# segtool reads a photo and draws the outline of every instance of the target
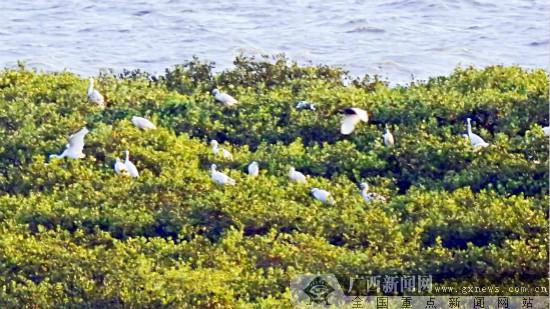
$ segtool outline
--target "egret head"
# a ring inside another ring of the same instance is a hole
[[[289,172],[292,172],[290,173],[295,172],[295,168],[294,167],[291,167],[289,168]]]
[[[217,166],[216,164],[211,164],[211,170],[214,170],[212,171],[216,170]]]
[[[319,191],[319,189],[314,187],[315,188],[311,188],[310,191],[311,193],[315,193],[315,192]]]
[[[367,190],[369,189],[369,185],[367,183],[363,182],[361,183],[359,184],[361,185],[359,185],[362,190]]]
[[[216,88],[212,90],[212,95],[217,96],[215,95],[219,94],[219,90]]]
[[[471,122],[471,118],[468,118],[466,119],[468,124],[469,123]]]
[[[212,145],[210,146],[217,147],[218,145],[218,144],[217,140],[211,140],[210,144]]]

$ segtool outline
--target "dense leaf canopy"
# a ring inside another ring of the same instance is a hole
[[[87,79],[68,72],[41,73],[23,68],[0,71],[0,307],[15,307],[25,303],[30,307],[265,307],[282,308],[290,306],[289,279],[303,273],[367,274],[378,273],[432,274],[437,281],[450,285],[462,282],[510,283],[525,282],[547,286],[548,262],[548,139],[544,139],[542,127],[548,125],[548,75],[542,70],[526,70],[516,67],[458,68],[449,76],[392,87],[375,77],[353,79],[337,68],[299,66],[281,57],[258,60],[238,57],[233,69],[213,74],[213,65],[196,59],[168,70],[161,77],[134,70],[117,75],[104,71],[96,80],[96,87],[104,96],[108,107],[102,110],[86,101]],[[69,135],[88,126],[83,160],[49,160],[47,155],[63,151]],[[361,123],[349,137],[339,134],[340,109],[357,106],[369,112],[370,123]],[[127,148],[141,175],[137,179],[115,174],[113,164]],[[468,116],[473,119],[473,130],[491,144],[476,152],[464,135]],[[236,180],[236,186],[219,186],[210,181],[210,163]],[[216,87],[236,97],[241,103],[231,108],[215,102],[209,92]],[[363,202],[357,183],[369,182],[371,191],[384,195],[388,201]],[[323,204],[310,197],[311,186],[331,191],[335,205]],[[233,161],[213,156],[208,140],[215,139],[233,154]],[[131,124],[131,116],[148,117],[159,128],[144,132]],[[291,165],[309,176],[307,184],[289,182],[287,174]],[[395,137],[395,147],[385,147],[381,138],[386,123]],[[251,161],[258,161],[261,171],[259,177],[247,177],[246,168]],[[316,111],[296,109],[294,105],[301,100],[315,103]]]

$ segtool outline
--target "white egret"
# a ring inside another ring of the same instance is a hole
[[[101,107],[105,107],[104,97],[100,94],[98,90],[94,89],[94,79],[90,77],[89,81],[89,85],[87,91],[87,97],[89,102],[96,104]]]
[[[315,104],[305,101],[298,101],[295,107],[297,109],[308,109],[314,111],[316,110],[315,105]]]
[[[341,124],[341,133],[345,135],[351,134],[355,128],[356,125],[361,121],[368,122],[368,112],[360,108],[347,108],[342,110],[343,116]]]
[[[549,137],[550,135],[550,126],[545,126],[547,127],[543,127],[544,136],[547,137]]]
[[[122,173],[127,172],[126,167],[126,165],[117,157],[114,165],[114,169],[117,174],[124,174]]]
[[[312,188],[311,190],[311,194],[312,194],[314,198],[320,201],[325,204],[331,204],[331,205],[335,203],[333,199],[328,191],[317,188]]]
[[[382,201],[386,201],[386,198],[383,196],[379,194],[371,192],[367,192],[369,191],[369,185],[366,183],[361,183],[360,185],[361,191],[361,195],[365,201],[367,203],[375,200]]]
[[[235,98],[230,95],[226,93],[221,92],[217,89],[214,89],[212,92],[216,100],[222,103],[227,106],[231,106],[235,105],[239,103]]]
[[[231,153],[227,150],[219,147],[219,143],[215,140],[211,140],[210,145],[211,143],[213,154],[216,155],[221,155],[222,157],[222,158],[230,160],[234,158],[233,157]]]
[[[383,135],[383,140],[384,144],[388,147],[390,147],[394,146],[394,137],[392,133],[390,132],[388,127],[386,125],[385,132]]]
[[[216,170],[217,167],[216,164],[212,164],[211,167],[211,177],[213,181],[214,182],[221,185],[235,185],[236,181],[230,177],[223,173]]]
[[[255,160],[248,165],[248,173],[250,176],[254,176],[254,177],[259,175],[259,165]]]
[[[126,170],[131,177],[139,177],[139,173],[136,167],[129,159],[129,151],[127,150],[125,150],[125,154],[126,156],[124,164]]]
[[[471,119],[469,118],[467,118],[467,122],[468,136],[470,140],[471,145],[475,148],[486,147],[490,145],[484,141],[479,135],[472,133],[471,124]]]
[[[132,123],[138,128],[144,130],[156,129],[156,126],[149,120],[145,118],[136,116],[133,116],[131,119]]]
[[[298,171],[296,171],[294,167],[290,167],[288,177],[293,181],[299,183],[305,183],[307,182],[306,178],[304,174]]]
[[[80,130],[69,137],[68,142],[64,151],[59,155],[54,154],[49,156],[49,158],[62,158],[67,157],[73,159],[80,159],[85,157],[85,154],[83,153],[84,143],[84,139],[85,135],[89,133],[89,130],[85,127]]]

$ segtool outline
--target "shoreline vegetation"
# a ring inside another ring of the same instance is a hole
[[[155,77],[143,71],[103,72],[95,79],[95,87],[105,98],[104,110],[86,101],[87,80],[69,72],[39,73],[22,67],[0,71],[0,285],[0,308],[49,307],[120,308],[125,307],[291,308],[289,284],[293,277],[305,273],[362,274],[431,274],[434,284],[449,286],[548,286],[548,141],[541,127],[548,126],[548,73],[541,69],[528,70],[517,67],[458,68],[451,74],[392,88],[376,77],[349,79],[341,68],[299,66],[280,56],[269,59],[236,58],[234,68],[213,74],[213,64],[194,59]],[[88,127],[83,159],[48,159],[48,155],[62,151],[69,135]],[[350,135],[341,135],[339,110],[355,106],[368,111],[368,122],[359,124]],[[140,174],[138,178],[119,176],[112,167],[127,149]],[[472,129],[490,145],[474,150],[466,137],[466,119],[471,117]],[[234,186],[219,186],[210,179],[210,164],[236,181]],[[215,101],[211,93],[215,87],[239,100],[238,105],[228,107]],[[334,203],[323,204],[311,196],[312,186],[330,191]],[[157,126],[144,132],[131,123],[132,116],[145,117]],[[360,195],[359,183],[367,183],[370,191],[385,198],[367,202]],[[290,166],[307,175],[307,183],[289,181],[288,175]],[[214,156],[209,141],[214,140],[233,157]],[[395,139],[393,147],[385,146],[382,137],[387,125]],[[260,171],[256,177],[247,176],[247,165],[256,160]],[[312,102],[315,109],[296,109],[298,101]]]

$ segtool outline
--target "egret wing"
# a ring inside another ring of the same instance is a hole
[[[345,135],[351,134],[352,133],[354,129],[356,124],[360,121],[360,118],[356,115],[345,115],[342,120],[341,125],[341,133]]]
[[[130,175],[130,176],[134,177],[138,177],[139,175],[139,173],[136,166],[130,161],[126,161],[125,164],[126,170]]]
[[[86,128],[84,128],[69,137],[69,143],[66,148],[80,149],[81,151],[84,147],[84,139],[85,135],[89,132]]]
[[[133,117],[132,121],[135,126],[142,129],[155,129],[156,127],[152,122],[145,118],[141,117]]]
[[[94,103],[101,104],[104,102],[104,99],[102,95],[98,91],[94,89],[90,95],[88,97],[89,101],[90,101]]]
[[[368,114],[365,110],[358,108],[351,108],[355,113],[359,119],[360,120],[365,121],[363,122],[368,122]]]
[[[219,96],[219,100],[225,104],[230,105],[232,105],[238,103],[238,102],[235,98],[230,95],[226,93],[220,93]]]
[[[394,138],[392,134],[390,133],[386,133],[384,136],[384,141],[385,145],[390,146],[394,145]]]
[[[485,143],[485,142],[479,135],[472,133],[470,135],[470,140],[472,145],[475,146],[475,145]]]

